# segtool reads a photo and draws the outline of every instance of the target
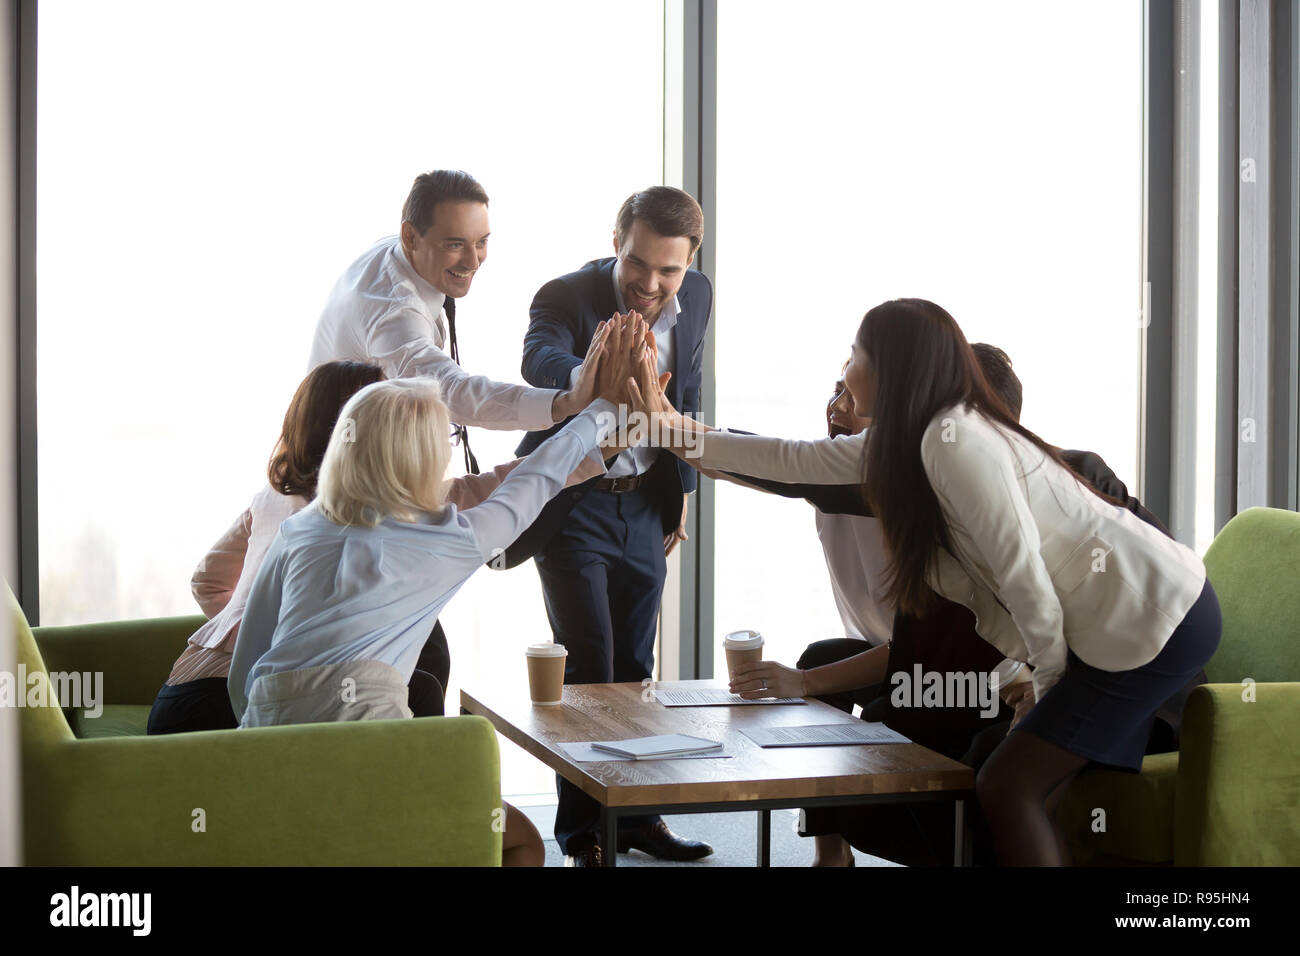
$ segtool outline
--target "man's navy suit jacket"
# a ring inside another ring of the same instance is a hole
[[[530,309],[530,324],[524,340],[522,375],[526,382],[537,387],[568,389],[572,369],[581,364],[598,323],[607,320],[618,311],[614,288],[613,271],[616,260],[612,257],[593,261],[576,271],[551,281],[538,291]],[[698,415],[701,405],[702,357],[713,296],[711,282],[698,270],[688,269],[676,297],[680,308],[673,334],[672,376],[665,391],[670,402],[683,414]],[[681,519],[683,495],[696,489],[696,471],[666,451],[658,453],[646,491],[659,499],[661,519],[665,535],[678,527]],[[596,479],[560,493],[509,551],[521,552],[520,561],[541,548],[592,484]],[[547,430],[528,433],[516,450],[516,455],[525,456],[564,425],[560,423]]]

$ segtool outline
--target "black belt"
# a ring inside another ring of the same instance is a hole
[[[635,490],[647,483],[650,477],[649,471],[637,475],[599,479],[593,483],[593,488],[597,490],[615,493],[622,493]]]

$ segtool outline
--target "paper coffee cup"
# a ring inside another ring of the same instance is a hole
[[[764,640],[759,632],[752,630],[742,630],[727,634],[724,638],[723,644],[726,656],[729,675],[734,680],[735,668],[742,663],[757,662],[762,660]]]
[[[526,650],[526,654],[531,700],[536,705],[553,706],[561,703],[567,652],[565,646],[549,642],[530,644]]]

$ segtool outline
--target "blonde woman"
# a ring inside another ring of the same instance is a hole
[[[386,378],[379,366],[340,360],[319,365],[300,384],[286,412],[281,435],[267,469],[268,480],[243,513],[202,559],[191,580],[194,597],[209,619],[192,635],[155,701],[148,722],[149,735],[235,728],[239,720],[232,714],[227,682],[231,659],[249,591],[263,559],[283,520],[307,506],[315,498],[320,466],[343,403],[363,387]],[[441,714],[450,661],[440,628],[435,627],[408,686],[409,702],[417,716]],[[524,459],[517,459],[482,474],[461,476],[447,482],[447,499],[463,510],[481,502]],[[603,465],[586,459],[567,480],[573,485],[604,473]]]
[[[433,379],[415,378],[380,382],[362,389],[344,406],[322,463],[316,503],[283,522],[252,587],[230,668],[229,689],[233,709],[242,727],[322,721],[411,717],[405,686],[434,620],[466,579],[515,540],[584,460],[602,461],[600,446],[615,422],[615,405],[600,397],[530,455],[480,504],[463,510],[446,501],[443,475],[451,458],[448,413]],[[594,346],[598,394],[619,398],[634,354],[644,343],[643,324],[605,323]],[[541,865],[543,847],[534,827],[508,806],[503,861],[507,865]]]

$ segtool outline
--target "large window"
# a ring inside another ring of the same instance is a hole
[[[39,64],[39,459],[41,615],[50,624],[195,612],[187,583],[196,563],[260,487],[286,404],[305,372],[314,324],[334,280],[374,239],[397,232],[402,201],[416,173],[439,167],[465,168],[481,180],[492,199],[490,256],[458,313],[461,356],[474,371],[517,382],[529,302],[542,283],[609,252],[615,212],[629,192],[663,180],[663,2],[471,3],[170,2],[64,2],[41,5]],[[453,659],[449,706],[454,713],[461,684],[526,695],[523,647],[550,634],[532,564],[507,572],[482,571],[444,613]],[[513,747],[503,747],[503,787],[508,793],[553,791],[553,776]],[[520,433],[473,431],[474,449],[484,466],[510,459]]]
[[[1138,386],[1142,6],[1123,0],[1082,6],[1033,2],[803,3],[792,17],[787,3],[755,2],[718,4],[717,408],[720,423],[766,433],[809,438],[825,434],[824,407],[864,311],[887,299],[909,295],[934,300],[954,315],[971,341],[987,341],[1007,350],[1025,387],[1024,424],[1055,444],[1098,451],[1123,479],[1136,486]],[[717,497],[716,635],[750,626],[768,635],[771,656],[790,665],[812,640],[842,636],[809,506],[719,483]]]
[[[679,76],[665,69],[665,0],[530,2],[200,2],[65,0],[40,7],[38,208],[40,591],[44,624],[193,612],[187,584],[195,563],[260,486],[285,405],[305,371],[312,329],[332,282],[373,240],[396,231],[401,202],[416,172],[447,165],[473,171],[493,197],[490,258],[458,312],[461,355],[472,370],[516,382],[529,301],[542,282],[609,252],[614,211],[631,190],[680,176],[664,130],[674,137]],[[709,238],[715,253],[718,423],[799,438],[824,433],[824,406],[863,312],[889,297],[922,296],[947,307],[970,337],[1007,350],[1025,386],[1024,423],[1053,443],[1098,451],[1135,488],[1139,392],[1142,16],[1132,0],[1074,6],[1015,0],[995,4],[808,1],[797,9],[776,0],[723,0],[717,10],[717,207]],[[769,656],[791,664],[809,641],[842,635],[809,505],[718,485],[716,567],[714,661],[725,631],[755,626],[770,638]],[[476,575],[443,615],[453,654],[451,710],[461,685],[524,695],[523,645],[550,634],[532,566]],[[505,792],[551,792],[553,778],[535,761],[503,745]],[[511,458],[520,434],[474,430],[473,445],[484,466]]]

